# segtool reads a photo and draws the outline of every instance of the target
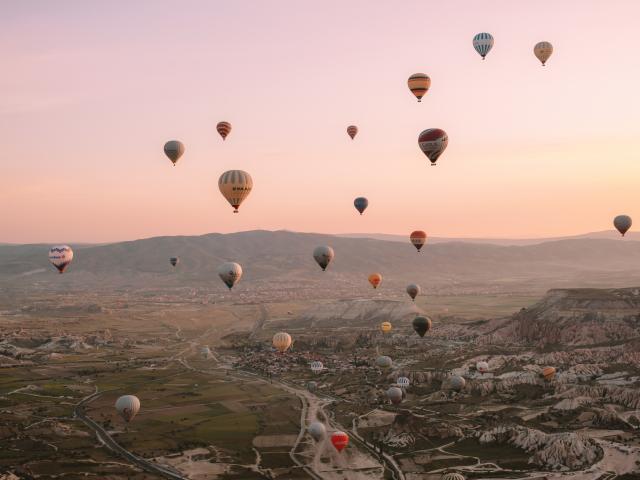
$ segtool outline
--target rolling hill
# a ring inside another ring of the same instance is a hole
[[[458,242],[429,243],[420,254],[407,242],[402,242],[283,231],[248,231],[230,234],[210,234],[199,236],[158,237],[103,245],[73,245],[76,257],[65,275],[57,275],[47,260],[47,245],[0,245],[0,286],[7,288],[34,285],[46,288],[70,285],[78,287],[165,287],[218,285],[216,269],[223,261],[238,261],[244,268],[243,286],[278,285],[285,289],[309,284],[330,287],[337,284],[342,288],[365,284],[368,273],[379,271],[385,277],[380,291],[383,295],[389,286],[400,289],[410,282],[417,282],[434,292],[452,293],[469,292],[542,292],[552,288],[575,287],[611,287],[628,286],[640,283],[640,242],[618,239],[600,239],[584,238],[549,241],[531,245],[513,246]],[[337,254],[335,260],[324,274],[316,265],[311,254],[315,245],[331,245]],[[180,264],[175,270],[167,260],[172,256],[180,256]]]

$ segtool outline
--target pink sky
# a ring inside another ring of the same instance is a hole
[[[640,56],[637,52],[639,1],[374,1],[233,1],[9,2],[0,7],[0,53],[3,73],[0,79],[0,139],[3,146],[1,201],[4,206],[0,242],[50,242],[111,241],[152,236],[262,229],[285,229],[301,231],[406,233],[418,228],[434,235],[492,237],[540,237],[609,229],[613,216],[622,212],[640,219]],[[250,171],[255,188],[237,215],[218,193],[217,180],[222,171],[235,168]],[[433,169],[416,146],[420,130],[441,127],[449,133],[449,147]],[[419,105],[405,86],[408,75],[423,71],[432,77],[432,88]],[[471,46],[474,33],[490,31],[497,42],[484,63]],[[174,169],[162,152],[164,141],[175,138],[185,142],[187,152]],[[542,39],[552,42],[556,51],[543,69],[531,50]],[[214,129],[218,120],[230,120],[234,129],[224,144]],[[369,197],[370,207],[360,218],[351,202],[360,195]],[[347,137],[345,128],[353,122],[361,131],[354,142]]]

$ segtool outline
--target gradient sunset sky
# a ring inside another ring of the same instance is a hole
[[[613,217],[622,212],[640,220],[640,55],[638,51],[640,4],[637,0],[463,1],[173,1],[81,1],[4,2],[0,8],[0,53],[2,60],[0,111],[2,170],[0,242],[101,242],[154,236],[263,229],[282,229],[331,233],[370,232],[407,234],[417,228],[437,236],[544,237],[610,229]],[[236,215],[216,187],[218,175],[231,168],[250,171],[255,188]],[[419,131],[433,127],[445,129],[450,145],[434,168],[416,146]],[[420,105],[407,89],[406,78],[417,71],[429,74],[433,84]],[[175,138],[184,142],[187,151],[175,169],[161,151],[165,141]],[[492,33],[496,43],[485,61],[472,49],[472,36],[484,31]],[[555,52],[544,69],[532,53],[534,44],[543,40],[553,43]],[[218,120],[231,121],[234,129],[225,143],[214,130]],[[351,203],[356,196],[368,196],[370,207],[361,218]],[[349,123],[361,129],[354,142],[345,133]]]

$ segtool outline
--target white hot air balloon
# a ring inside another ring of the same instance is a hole
[[[127,423],[131,421],[136,415],[140,409],[140,401],[136,396],[132,395],[125,395],[118,398],[115,404],[116,410],[120,415]]]
[[[402,388],[406,388],[409,387],[410,383],[410,382],[409,378],[405,377],[398,377],[396,381],[397,385],[398,385]]]
[[[73,251],[70,246],[64,245],[58,245],[50,248],[48,254],[49,261],[56,267],[60,274],[62,274],[73,259]]]
[[[476,365],[476,369],[479,373],[483,374],[488,372],[489,370],[489,366],[488,362],[484,361],[478,361]]]
[[[242,276],[243,272],[241,267],[238,263],[232,262],[226,262],[218,267],[218,275],[227,286],[231,290],[233,286],[237,284],[240,280]]]
[[[315,260],[322,269],[324,272],[328,265],[333,259],[335,256],[334,250],[328,246],[320,246],[315,248],[313,252],[313,256]]]
[[[238,209],[242,203],[248,196],[252,190],[253,186],[253,181],[249,173],[241,170],[231,170],[225,172],[220,176],[218,184],[221,193],[234,209],[234,213],[238,213]]]
[[[307,430],[310,435],[315,441],[319,441],[326,436],[326,429],[323,423],[317,421],[313,421],[309,426]]]
[[[323,369],[323,363],[319,361],[312,361],[310,367],[313,373],[320,373]]]
[[[486,56],[492,48],[494,43],[494,39],[492,35],[485,32],[476,34],[473,38],[473,46],[474,48],[482,58],[484,60]]]

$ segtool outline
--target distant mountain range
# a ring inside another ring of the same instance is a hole
[[[588,236],[520,245],[498,245],[482,241],[430,241],[419,254],[405,237],[402,242],[362,238],[282,231],[248,231],[230,234],[210,234],[199,236],[158,237],[103,245],[72,245],[75,252],[74,260],[65,275],[57,275],[47,260],[48,245],[0,245],[0,288],[18,288],[36,286],[47,288],[79,287],[154,288],[189,286],[222,287],[215,270],[224,261],[235,261],[243,265],[244,275],[239,288],[254,289],[264,286],[273,289],[322,288],[360,291],[369,288],[365,278],[370,272],[381,272],[384,278],[380,293],[401,292],[408,283],[417,282],[430,292],[449,293],[472,292],[541,292],[551,288],[582,287],[620,287],[640,284],[640,243],[629,238],[592,238]],[[319,245],[331,245],[337,256],[326,272],[322,272],[312,259],[312,250]],[[174,270],[168,262],[171,256],[180,256],[180,264]]]

